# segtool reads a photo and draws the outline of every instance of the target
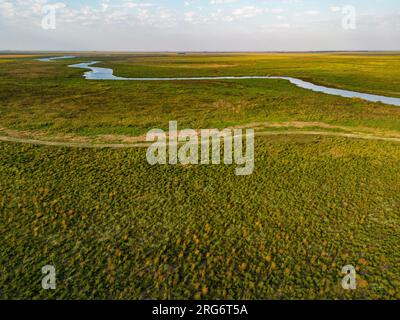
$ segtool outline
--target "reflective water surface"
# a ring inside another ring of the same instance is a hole
[[[37,59],[38,61],[45,62],[50,62],[56,60],[69,59],[76,58],[76,56],[59,56],[61,57],[57,57],[41,58]]]
[[[317,92],[349,98],[358,98],[373,102],[381,102],[389,105],[400,106],[400,98],[391,97],[362,93],[348,90],[336,89],[318,85],[295,78],[289,77],[263,76],[232,76],[210,77],[183,77],[177,78],[173,77],[155,78],[132,78],[120,77],[113,75],[113,70],[108,68],[94,67],[99,61],[93,61],[71,65],[68,67],[78,68],[90,70],[84,73],[84,77],[89,80],[108,80],[131,81],[170,81],[205,80],[230,80],[253,79],[281,79],[286,80],[299,87]],[[38,59],[38,60],[47,62],[60,59],[74,58],[74,56],[66,56],[61,57]]]
[[[85,72],[84,77],[89,80],[114,80],[137,81],[173,81],[196,80],[229,80],[252,79],[281,79],[286,80],[299,87],[317,92],[340,96],[348,98],[358,98],[373,102],[380,102],[391,105],[400,106],[400,98],[389,97],[358,92],[327,87],[318,85],[295,78],[289,77],[259,76],[233,76],[211,77],[186,77],[176,78],[172,77],[166,78],[132,78],[118,77],[113,75],[113,69],[94,67],[93,65],[100,62],[96,61],[91,62],[77,64],[69,66],[76,68],[89,69],[90,71]]]

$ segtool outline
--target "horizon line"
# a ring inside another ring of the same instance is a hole
[[[35,50],[37,49],[29,50],[22,50],[2,49],[0,53],[11,53],[15,52],[22,53],[30,53],[34,52],[37,53],[69,53],[73,52],[90,53],[321,53],[344,52],[400,52],[400,49],[393,50],[391,49],[384,49],[348,50],[340,50],[342,49],[334,50],[192,50],[147,50],[149,51],[143,50],[142,51],[136,50]]]

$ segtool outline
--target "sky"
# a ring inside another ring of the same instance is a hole
[[[400,50],[400,0],[395,0],[161,0],[79,0],[62,1],[44,0],[0,0],[0,50],[128,51],[309,51],[332,50]]]

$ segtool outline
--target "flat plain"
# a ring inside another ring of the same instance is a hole
[[[35,56],[14,55],[0,56],[0,226],[0,298],[180,299],[334,299],[339,298],[400,299],[400,183],[400,107],[317,93],[296,87],[283,80],[222,80],[157,82],[89,81],[82,78],[83,70],[68,68],[70,64],[95,60],[121,77],[173,77],[263,75],[295,77],[326,86],[400,98],[400,53],[243,54],[127,54],[85,53],[74,59],[44,63],[34,60]],[[90,148],[96,146],[141,142],[145,133],[152,128],[167,129],[170,120],[177,120],[181,129],[248,127],[256,129],[255,171],[251,176],[237,177],[234,173],[235,166],[150,166],[146,161],[146,148]],[[41,266],[55,264],[57,271],[57,291],[41,290]],[[355,265],[359,288],[354,291],[343,290],[341,269],[346,265]],[[51,141],[55,146],[39,145]]]

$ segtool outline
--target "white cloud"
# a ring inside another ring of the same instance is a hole
[[[189,11],[184,14],[184,21],[188,23],[194,24],[198,24],[207,22],[208,20],[208,18],[194,11]]]
[[[233,16],[237,18],[251,18],[262,14],[268,11],[266,10],[268,9],[252,6],[247,6],[239,9],[235,9],[232,13]]]
[[[14,6],[11,2],[7,1],[0,0],[0,14],[6,17],[13,17],[15,14],[15,10]]]
[[[280,14],[285,12],[285,10],[281,8],[275,8],[271,9],[271,12],[276,14]]]
[[[379,15],[373,11],[368,19],[362,17],[362,10],[369,11],[372,5],[378,6],[376,0],[366,0],[357,8],[360,13],[357,29],[351,33],[343,33],[340,17],[329,12],[341,12],[341,6],[315,8],[310,2],[299,0],[261,0],[249,2],[242,0],[182,0],[179,6],[170,5],[169,1],[155,0],[100,0],[92,1],[36,0],[0,0],[0,49],[8,48],[13,49],[23,48],[28,49],[83,49],[94,50],[103,48],[112,50],[125,49],[150,50],[220,49],[224,50],[289,49],[319,50],[324,49],[350,49],[381,48],[398,49],[400,29],[398,10],[390,10],[382,6]],[[57,9],[57,29],[50,31],[45,31],[41,28],[42,8],[44,4],[55,4]]]
[[[210,0],[210,4],[215,5],[228,4],[236,2],[238,0]]]
[[[305,12],[307,13],[305,14],[312,15],[318,15],[320,12],[317,10],[309,10]]]
[[[342,8],[339,6],[332,6],[328,9],[331,9],[329,10],[333,12],[337,12],[341,11]]]

